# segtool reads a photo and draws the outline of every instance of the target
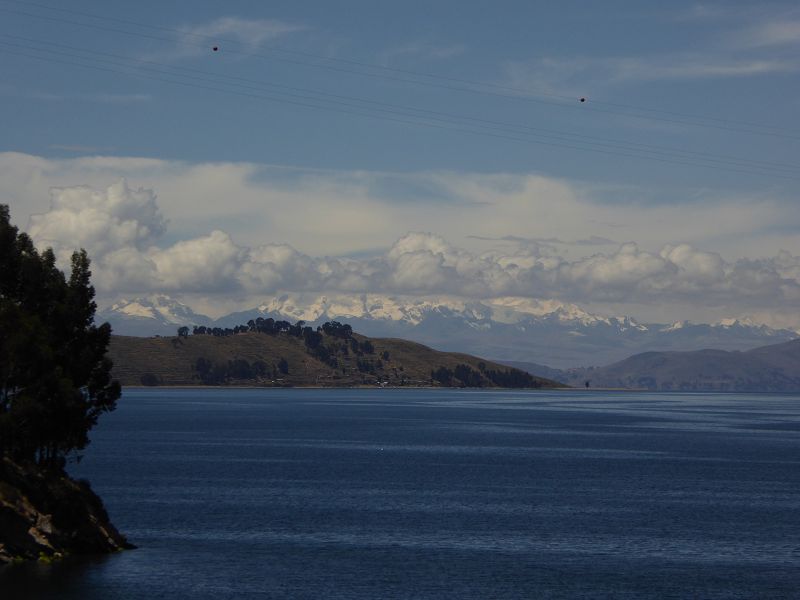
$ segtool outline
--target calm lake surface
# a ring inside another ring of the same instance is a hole
[[[75,476],[88,478],[104,500],[114,523],[139,549],[104,558],[0,569],[0,597],[100,599],[127,598],[618,598],[800,598],[800,396],[429,390],[310,390],[150,389],[126,391],[117,410],[101,419],[83,461],[70,469]]]

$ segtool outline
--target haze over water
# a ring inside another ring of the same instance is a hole
[[[71,468],[72,475],[88,478],[104,500],[114,523],[139,549],[103,559],[10,568],[0,575],[0,589],[27,598],[375,598],[692,597],[715,598],[793,597],[800,584],[800,396],[426,390],[151,390],[127,390],[116,412],[102,418],[83,461]]]

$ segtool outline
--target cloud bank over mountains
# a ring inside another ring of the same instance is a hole
[[[578,302],[624,302],[659,303],[674,301],[723,304],[749,309],[785,308],[800,303],[800,258],[785,250],[767,258],[724,259],[719,253],[702,250],[686,243],[664,244],[658,251],[646,250],[631,241],[605,251],[571,258],[559,253],[551,246],[528,242],[508,243],[482,251],[459,247],[438,233],[407,231],[383,251],[360,257],[311,256],[279,241],[247,246],[222,228],[183,239],[170,239],[170,227],[153,190],[133,187],[123,179],[103,189],[84,185],[52,188],[50,208],[31,217],[27,229],[39,247],[52,246],[62,261],[77,247],[85,247],[93,259],[94,283],[100,292],[107,295],[155,292],[236,295],[253,298],[283,291],[363,292],[413,295],[445,294],[476,298],[511,296],[561,299]],[[294,217],[313,221],[318,217],[308,212]],[[369,216],[361,226],[369,227]],[[431,220],[431,230],[439,224]]]

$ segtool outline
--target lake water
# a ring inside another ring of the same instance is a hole
[[[100,599],[129,598],[481,598],[800,598],[800,396],[431,390],[310,390],[150,389],[126,391],[117,410],[101,419],[84,459],[70,471],[91,480],[117,526],[140,548],[108,557],[49,565],[29,565],[0,569],[0,597]]]

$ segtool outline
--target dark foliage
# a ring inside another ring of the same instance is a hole
[[[141,375],[140,382],[143,386],[156,386],[160,385],[161,381],[159,377],[152,373],[148,372]]]
[[[57,267],[54,253],[48,249],[39,254],[28,236],[10,224],[8,207],[0,205],[0,453],[15,459],[34,460],[48,468],[62,468],[67,456],[86,447],[89,442],[88,433],[102,413],[113,410],[120,395],[120,385],[111,379],[111,362],[105,357],[111,331],[108,323],[98,326],[93,325],[95,311],[94,290],[90,283],[89,258],[84,250],[73,254],[69,280]]]
[[[509,388],[540,388],[542,384],[536,378],[525,372],[518,370],[506,370],[502,371],[492,370],[488,370],[483,373],[495,386]]]
[[[454,376],[460,381],[463,386],[470,387],[482,387],[484,384],[484,379],[479,372],[474,370],[469,366],[465,364],[458,364],[454,370]]]
[[[431,379],[439,383],[444,386],[450,386],[454,375],[452,370],[442,366],[435,370],[431,370]]]
[[[443,367],[431,371],[431,379],[443,386],[477,387],[494,386],[506,388],[538,388],[542,385],[536,378],[527,373],[517,370],[485,370],[485,363],[479,363],[479,370],[475,370],[467,364],[459,364],[453,370]]]
[[[268,368],[267,364],[259,360],[251,363],[244,359],[235,359],[223,364],[216,364],[210,359],[199,357],[194,366],[194,370],[202,383],[206,385],[223,385],[232,381],[256,381],[275,377],[277,370]]]
[[[358,357],[357,362],[357,368],[359,372],[366,373],[373,373],[376,367],[374,363],[370,360],[363,359]]]
[[[348,324],[342,324],[337,321],[325,322],[321,327],[322,331],[327,335],[334,337],[345,339],[348,339],[352,337],[352,327]]]
[[[308,327],[304,329],[303,334],[304,342],[309,350],[313,350],[319,347],[323,340],[323,335],[320,333],[315,331],[314,332],[312,328]]]

